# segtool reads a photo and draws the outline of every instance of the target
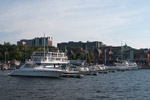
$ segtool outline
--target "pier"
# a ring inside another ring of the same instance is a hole
[[[90,71],[66,71],[63,75],[62,73],[61,77],[70,78],[82,78],[88,75],[91,75],[96,76],[100,74],[106,74],[118,72],[123,72],[133,70],[138,70],[136,69],[132,69],[128,68],[122,69],[113,69],[109,68],[109,69],[100,70]]]

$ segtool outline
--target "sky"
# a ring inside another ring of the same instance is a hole
[[[55,46],[59,43],[63,42],[74,41],[76,42],[81,41],[85,42],[88,41],[100,41],[107,45],[120,46],[122,40],[122,43],[138,49],[141,48],[150,48],[150,0],[0,0],[0,43],[9,42],[12,44],[16,44],[18,40],[25,39],[32,39],[36,37],[43,37],[45,32],[45,36],[53,37],[53,45]]]

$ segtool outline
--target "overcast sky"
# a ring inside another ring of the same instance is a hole
[[[0,43],[3,45],[4,41],[9,42],[12,44],[16,44],[18,40],[25,39],[31,39],[36,37],[40,37],[44,36],[44,32],[48,36],[53,37],[53,44],[55,47],[57,43],[71,41],[101,41],[108,45],[112,45],[117,46],[121,45],[121,41],[124,43],[135,48],[150,48],[150,0],[0,0]]]

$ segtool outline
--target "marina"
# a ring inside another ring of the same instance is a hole
[[[36,52],[30,57],[33,59],[30,59],[18,69],[12,70],[12,72],[8,75],[15,76],[28,76],[45,77],[59,77],[76,78],[82,78],[88,75],[91,75],[96,76],[99,74],[103,74],[114,73],[117,71],[123,71],[121,72],[132,70],[137,70],[140,68],[136,63],[132,63],[127,61],[123,61],[122,63],[118,63],[114,66],[97,65],[83,66],[78,66],[74,65],[70,66],[69,63],[69,61],[67,57],[64,53],[54,52],[48,52],[44,54],[45,53],[40,52]],[[45,57],[45,61],[44,59]],[[5,70],[7,70],[6,68]]]
[[[70,64],[70,60],[68,60],[68,57],[66,53],[57,51],[58,52],[53,52],[45,51],[45,38],[44,39],[44,51],[42,52],[33,52],[32,56],[31,54],[31,59],[26,60],[24,64],[18,69],[13,70],[9,75],[14,76],[27,76],[44,77],[51,77],[55,78],[62,77],[67,77],[82,78],[86,75],[92,75],[96,76],[100,73],[106,74],[109,72],[122,71],[139,69],[139,66],[135,63],[124,60],[125,61],[121,60],[121,62],[116,62],[114,66],[109,66],[109,67],[103,64],[90,65],[86,65],[84,62],[85,65],[81,64],[80,66],[78,62],[78,65],[75,64],[75,65]],[[5,66],[10,66],[10,63],[9,65],[5,64],[2,64],[1,67],[2,70],[6,69]],[[87,62],[87,58],[86,58],[85,62]],[[75,59],[75,61],[74,64],[76,61]],[[45,37],[45,33],[44,36]],[[86,56],[87,57],[87,53]],[[18,63],[17,65],[19,65]],[[6,60],[5,61],[6,63]]]
[[[0,100],[150,100],[150,38],[149,19],[150,17],[149,10],[150,1],[146,0],[116,0],[118,1],[112,0],[0,0],[0,56]]]
[[[99,74],[103,74],[116,73],[118,71],[122,71],[122,72],[126,71],[135,70],[140,70],[140,68],[132,69],[127,69],[129,68],[123,69],[117,69],[119,68],[113,69],[115,68],[111,69],[113,68],[109,68],[107,69],[102,70],[88,71],[70,71],[62,70],[61,75],[60,76],[56,76],[56,77],[60,77],[73,78],[82,78],[88,75],[92,75],[97,76]],[[14,76],[38,76],[36,77],[41,76],[45,77],[49,77],[51,76],[46,76],[46,73],[47,71],[40,68],[39,71],[35,69],[39,75],[34,75],[34,73],[35,71],[31,69],[27,70],[27,71],[31,72],[30,73],[19,75],[11,75]],[[42,72],[42,69],[44,74],[45,72],[45,75],[42,75],[38,72]],[[54,70],[55,72],[55,69],[53,68],[51,68],[50,71]],[[15,71],[11,69],[10,71],[12,72]],[[9,73],[10,76],[12,73]],[[59,71],[59,69],[56,70]],[[17,68],[16,70],[18,70]],[[48,68],[47,70],[49,70]],[[5,69],[4,71],[6,71]]]

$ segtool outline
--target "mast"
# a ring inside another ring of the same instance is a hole
[[[5,52],[5,65],[6,63],[6,50]]]
[[[123,49],[122,40],[121,43],[121,62],[123,59]]]
[[[107,49],[105,49],[105,66],[106,64],[106,55]]]
[[[85,64],[87,64],[87,44],[85,47],[86,57],[86,58],[85,61],[86,59]]]
[[[44,67],[45,65],[45,32],[44,34]]]

